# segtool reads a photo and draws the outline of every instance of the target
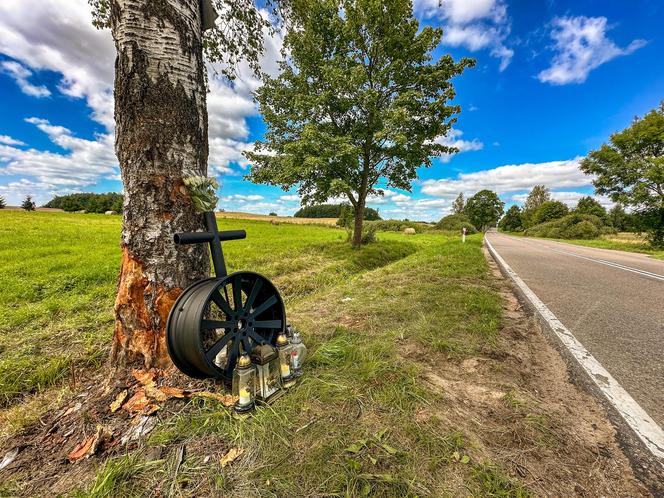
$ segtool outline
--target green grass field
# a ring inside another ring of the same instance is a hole
[[[268,481],[269,496],[288,496],[326,493],[353,495],[379,494],[401,496],[444,492],[448,484],[437,476],[447,466],[460,459],[466,444],[463,435],[436,417],[418,422],[414,416],[422,407],[441,399],[418,381],[419,365],[403,357],[403,344],[416,344],[423,350],[460,358],[494,347],[501,318],[500,298],[491,283],[477,235],[462,246],[456,237],[436,233],[408,236],[398,233],[380,233],[378,242],[356,251],[348,247],[344,230],[324,226],[276,225],[261,221],[223,220],[223,229],[246,228],[248,239],[224,245],[230,269],[251,269],[267,274],[283,292],[291,321],[300,328],[312,353],[304,380],[278,403],[241,425],[215,403],[190,403],[185,411],[165,421],[152,433],[148,446],[172,447],[184,442],[195,446],[209,440],[241,445],[249,456],[228,470],[202,465],[203,453],[190,456],[174,478],[181,485],[197,481],[201,493],[255,494]],[[71,368],[95,370],[107,359],[113,320],[112,310],[119,262],[119,216],[0,212],[0,304],[4,311],[0,318],[0,396],[5,439],[31,422],[69,393],[68,378]],[[134,453],[106,461],[94,482],[80,486],[80,496],[141,495],[168,476],[174,462],[168,459],[146,462]],[[477,493],[496,491],[496,496],[518,496],[526,492],[491,462],[472,462],[462,467],[466,487]],[[40,402],[40,392],[51,401]]]

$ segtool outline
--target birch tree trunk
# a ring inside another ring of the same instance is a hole
[[[124,189],[122,240],[122,260],[115,306],[115,322],[111,361],[116,367],[138,362],[147,367],[167,367],[170,363],[165,343],[165,323],[173,303],[182,290],[194,280],[206,276],[209,270],[207,249],[201,246],[175,247],[172,234],[182,231],[194,231],[202,228],[202,217],[195,213],[183,183],[183,178],[191,174],[206,175],[208,150],[205,69],[203,61],[201,18],[199,0],[111,0],[111,26],[117,52],[115,82],[116,153],[119,161]]]

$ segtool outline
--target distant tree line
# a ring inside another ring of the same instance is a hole
[[[639,232],[645,229],[645,224],[640,213],[636,212],[627,213],[622,205],[617,204],[608,212],[598,201],[590,196],[581,197],[574,209],[569,209],[567,205],[557,200],[553,200],[549,189],[542,185],[536,185],[527,196],[523,209],[515,205],[511,206],[499,223],[499,228],[504,231],[515,232],[524,232],[529,235],[558,238],[581,239],[588,239],[595,238],[602,234],[614,233],[618,231],[627,232]]]
[[[351,206],[347,203],[340,204],[321,204],[308,206],[304,206],[295,213],[293,217],[306,218],[341,218],[342,212],[346,213]],[[369,221],[373,221],[381,219],[377,210],[372,208],[365,208],[363,219]],[[355,214],[353,210],[350,210],[351,214]]]
[[[56,196],[43,207],[61,209],[68,212],[83,211],[90,213],[103,213],[107,211],[114,211],[119,213],[122,211],[123,197],[121,194],[113,192],[107,193],[79,193]]]

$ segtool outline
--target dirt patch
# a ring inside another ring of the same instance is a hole
[[[50,411],[38,421],[11,438],[6,438],[0,445],[0,460],[7,454],[18,448],[18,454],[0,473],[0,496],[41,496],[66,494],[93,479],[99,467],[99,454],[106,458],[132,452],[142,447],[150,433],[158,424],[181,410],[189,399],[202,396],[225,402],[224,396],[215,393],[216,387],[212,381],[196,381],[174,371],[134,370],[135,376],[123,379],[103,376],[103,369],[81,379],[78,390],[57,409]],[[161,455],[143,455],[150,459],[158,459]],[[153,447],[152,452],[161,450]]]
[[[411,342],[401,350],[404,357],[427,358],[422,375],[430,388],[440,393],[442,400],[417,414],[422,421],[435,416],[462,430],[471,441],[470,454],[474,460],[487,460],[499,462],[538,496],[618,496],[623,497],[652,496],[647,488],[635,477],[628,459],[620,448],[615,431],[597,400],[574,385],[570,380],[565,362],[547,341],[537,322],[526,314],[494,263],[489,261],[500,288],[504,317],[498,345],[484,355],[457,361],[441,354],[432,355]]]

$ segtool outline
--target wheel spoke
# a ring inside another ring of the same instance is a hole
[[[239,355],[239,340],[234,340],[229,353],[227,357],[228,359],[226,365],[224,369],[225,375],[226,377],[230,377],[235,366],[237,359]]]
[[[266,339],[260,335],[252,329],[248,329],[247,334],[258,344],[262,344],[266,342]]]
[[[234,327],[235,322],[226,321],[210,320],[202,320],[201,328],[205,330],[216,329],[226,329]]]
[[[223,337],[216,342],[205,354],[209,361],[214,361],[215,358],[232,337],[234,335],[231,333],[226,333]]]
[[[245,311],[249,311],[255,300],[261,288],[263,283],[261,279],[257,279],[254,284],[250,293],[246,301],[244,309]]]
[[[212,295],[211,298],[216,305],[228,316],[232,316],[233,312],[230,307],[227,301],[226,302],[217,289]]]
[[[253,310],[252,315],[254,316],[258,316],[263,312],[273,305],[277,302],[277,298],[273,295],[267,300],[259,306]]]
[[[280,329],[282,326],[282,321],[280,320],[265,320],[263,321],[258,321],[254,322],[254,328],[275,328]]]
[[[236,312],[240,311],[242,308],[241,290],[242,292],[241,283],[241,278],[238,274],[233,281],[232,287],[233,293],[234,307]]]
[[[242,342],[244,350],[244,353],[248,355],[250,354],[252,349],[251,344],[248,337],[246,337],[246,336],[242,338]]]

